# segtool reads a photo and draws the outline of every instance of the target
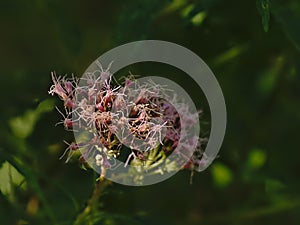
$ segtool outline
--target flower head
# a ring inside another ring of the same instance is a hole
[[[60,112],[64,117],[63,123],[66,129],[71,129],[75,132],[83,129],[91,136],[80,144],[70,143],[62,157],[67,154],[67,162],[76,150],[81,150],[82,157],[90,166],[99,168],[103,177],[108,169],[113,169],[116,164],[116,160],[123,161],[125,167],[134,164],[136,173],[143,167],[155,174],[165,173],[176,169],[181,162],[166,160],[170,154],[177,154],[180,159],[184,159],[186,163],[184,168],[195,169],[200,162],[203,153],[197,150],[197,156],[190,153],[196,146],[200,146],[199,136],[191,135],[189,131],[198,120],[198,113],[190,113],[188,106],[183,102],[174,105],[178,98],[175,92],[170,92],[165,87],[150,80],[141,84],[131,76],[125,77],[124,87],[113,81],[109,68],[104,70],[99,63],[100,70],[86,73],[80,85],[76,78],[68,79],[51,73],[53,84],[50,88],[49,95],[57,94],[64,103],[65,113]],[[143,176],[139,175],[139,181]],[[171,103],[168,99],[173,99]]]

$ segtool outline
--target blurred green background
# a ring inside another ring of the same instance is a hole
[[[57,225],[72,224],[83,209],[93,190],[96,176],[92,170],[82,170],[76,159],[67,165],[59,158],[66,147],[62,140],[72,142],[72,134],[65,131],[62,126],[54,126],[61,118],[53,107],[62,105],[57,97],[48,96],[47,92],[51,84],[50,72],[54,70],[59,74],[74,74],[79,77],[94,60],[109,49],[131,41],[154,39],[169,41],[185,46],[199,55],[213,71],[222,87],[228,110],[228,123],[226,136],[218,158],[207,170],[194,176],[193,185],[189,185],[190,171],[181,171],[170,179],[155,185],[143,187],[130,187],[114,184],[106,188],[99,203],[99,213],[96,218],[86,218],[85,224],[145,224],[149,225],[212,224],[300,224],[299,163],[300,93],[300,2],[296,0],[259,0],[255,1],[221,0],[130,0],[126,1],[78,0],[69,1],[47,0],[0,0],[0,61],[1,69],[0,82],[1,100],[0,113],[0,224],[52,224]],[[174,80],[189,88],[197,101],[199,90],[191,82],[174,75]],[[131,66],[130,72],[159,73],[160,67]],[[204,111],[203,120],[209,124],[209,110],[204,100],[201,105]]]

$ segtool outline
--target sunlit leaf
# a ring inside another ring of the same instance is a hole
[[[19,116],[11,119],[10,122],[10,126],[12,130],[15,135],[16,136],[20,138],[27,138],[33,131],[35,125],[39,118],[41,114],[49,111],[53,109],[54,104],[54,100],[46,100],[42,102],[41,102],[35,110],[27,110],[23,116]]]
[[[195,7],[195,5],[194,4],[190,4],[188,5],[182,9],[181,14],[183,18],[186,18],[191,12]]]
[[[13,190],[14,186],[18,186],[25,187],[24,179],[25,179],[23,175],[18,172],[15,167],[14,167],[7,161],[3,163],[0,169],[0,191],[5,195],[9,197],[9,199],[12,199],[13,197]]]
[[[253,169],[258,169],[262,167],[265,164],[266,160],[267,157],[265,152],[263,150],[259,149],[254,149],[249,153],[248,160],[248,168]]]
[[[10,122],[10,126],[12,130],[15,135],[16,136],[20,138],[25,138],[29,136],[32,132],[35,124],[38,118],[38,114],[34,111],[33,110],[29,110],[22,116],[16,117],[11,119]]]
[[[164,11],[169,13],[170,12],[176,11],[177,10],[185,6],[187,2],[187,0],[174,0],[169,4],[168,4]]]
[[[212,167],[212,173],[213,179],[215,183],[218,187],[225,187],[229,185],[232,181],[233,180],[233,176],[232,172],[228,167],[223,164],[219,163],[214,163]]]
[[[197,13],[196,15],[191,18],[191,22],[196,26],[198,26],[202,24],[207,15],[206,12],[202,12],[204,11]]]
[[[37,110],[39,113],[43,113],[52,111],[54,108],[54,100],[52,99],[47,99],[43,101],[38,105]]]
[[[227,63],[228,62],[236,58],[237,57],[247,49],[247,46],[245,45],[237,45],[239,46],[235,46],[222,53],[215,58],[214,63],[216,66]]]

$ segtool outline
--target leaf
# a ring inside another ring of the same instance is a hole
[[[34,111],[33,110],[29,110],[22,116],[16,117],[11,119],[10,122],[10,126],[13,132],[17,137],[21,138],[25,138],[29,136],[32,132],[35,124],[38,118],[38,114]]]
[[[259,90],[262,95],[268,95],[273,92],[278,83],[281,72],[282,74],[282,69],[285,63],[285,59],[283,57],[279,56],[272,62],[271,66],[269,66],[267,70],[262,73],[258,79],[258,84],[257,82],[258,88]]]
[[[259,149],[253,149],[250,153],[248,157],[248,168],[252,169],[256,169],[255,170],[260,168],[265,164],[266,160],[266,154],[263,150]]]
[[[217,66],[228,63],[228,62],[232,61],[238,57],[248,49],[248,46],[246,45],[239,45],[235,46],[222,53],[215,58],[213,62],[214,65]]]
[[[0,169],[0,191],[5,195],[9,197],[9,199],[13,200],[13,190],[14,186],[19,186],[24,187],[24,185],[23,181],[25,180],[24,176],[17,171],[15,167],[12,166],[9,162],[5,161]]]
[[[185,6],[187,2],[187,0],[173,0],[164,10],[164,11],[169,13],[170,12],[176,11],[177,10]]]
[[[40,113],[44,113],[52,111],[54,107],[54,100],[52,99],[47,99],[43,101],[38,105],[38,106],[36,110],[37,111]]]
[[[192,21],[193,25],[197,26],[201,25],[204,20],[205,19],[207,15],[206,12],[202,11],[203,12],[200,12],[195,15],[191,18],[191,23]]]
[[[181,14],[183,18],[184,18],[188,17],[190,13],[194,10],[195,6],[194,4],[190,4],[188,5],[181,10]]]
[[[276,19],[280,24],[283,30],[286,34],[287,36],[299,51],[300,51],[300,31],[299,27],[300,21],[300,5],[282,5],[272,1],[271,8],[272,13]]]
[[[257,0],[256,3],[256,4],[258,11],[260,14],[261,15],[263,28],[265,32],[268,32],[269,28],[270,16],[270,4],[269,0]]]
[[[54,100],[43,100],[45,101],[41,102],[35,110],[27,110],[23,116],[19,116],[11,119],[9,123],[12,130],[15,135],[16,136],[23,139],[27,138],[33,131],[35,125],[39,118],[41,114],[49,111],[53,109],[54,104]]]
[[[222,188],[227,186],[231,183],[233,179],[233,175],[231,170],[225,165],[220,163],[215,163],[212,168],[212,174],[214,181],[217,186]]]
[[[265,189],[267,193],[276,193],[280,191],[286,187],[281,181],[273,179],[267,179],[265,182]]]

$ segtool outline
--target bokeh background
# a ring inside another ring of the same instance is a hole
[[[55,70],[59,74],[73,74],[80,77],[91,62],[109,49],[131,41],[154,39],[169,41],[185,46],[199,55],[214,72],[223,90],[228,110],[228,122],[227,131],[221,151],[214,164],[205,171],[194,175],[192,186],[190,182],[190,171],[182,171],[162,183],[144,187],[129,187],[113,184],[105,188],[99,202],[99,213],[94,218],[87,217],[83,224],[97,224],[112,225],[123,224],[174,225],[187,224],[191,225],[208,224],[300,224],[299,163],[300,93],[300,2],[296,0],[244,0],[130,0],[126,1],[78,0],[69,1],[47,0],[0,0],[0,150],[0,224],[49,224],[57,225],[72,224],[85,207],[95,185],[96,175],[92,170],[83,170],[76,159],[67,164],[59,158],[66,147],[62,140],[71,142],[74,137],[60,126],[55,127],[55,123],[61,120],[61,116],[55,111],[55,106],[62,106],[58,98],[49,96],[47,92],[51,84],[50,72]],[[203,112],[204,134],[209,135],[209,109],[198,87],[190,80],[177,75],[161,65],[132,65],[129,71],[149,75],[165,74],[187,88]]]

